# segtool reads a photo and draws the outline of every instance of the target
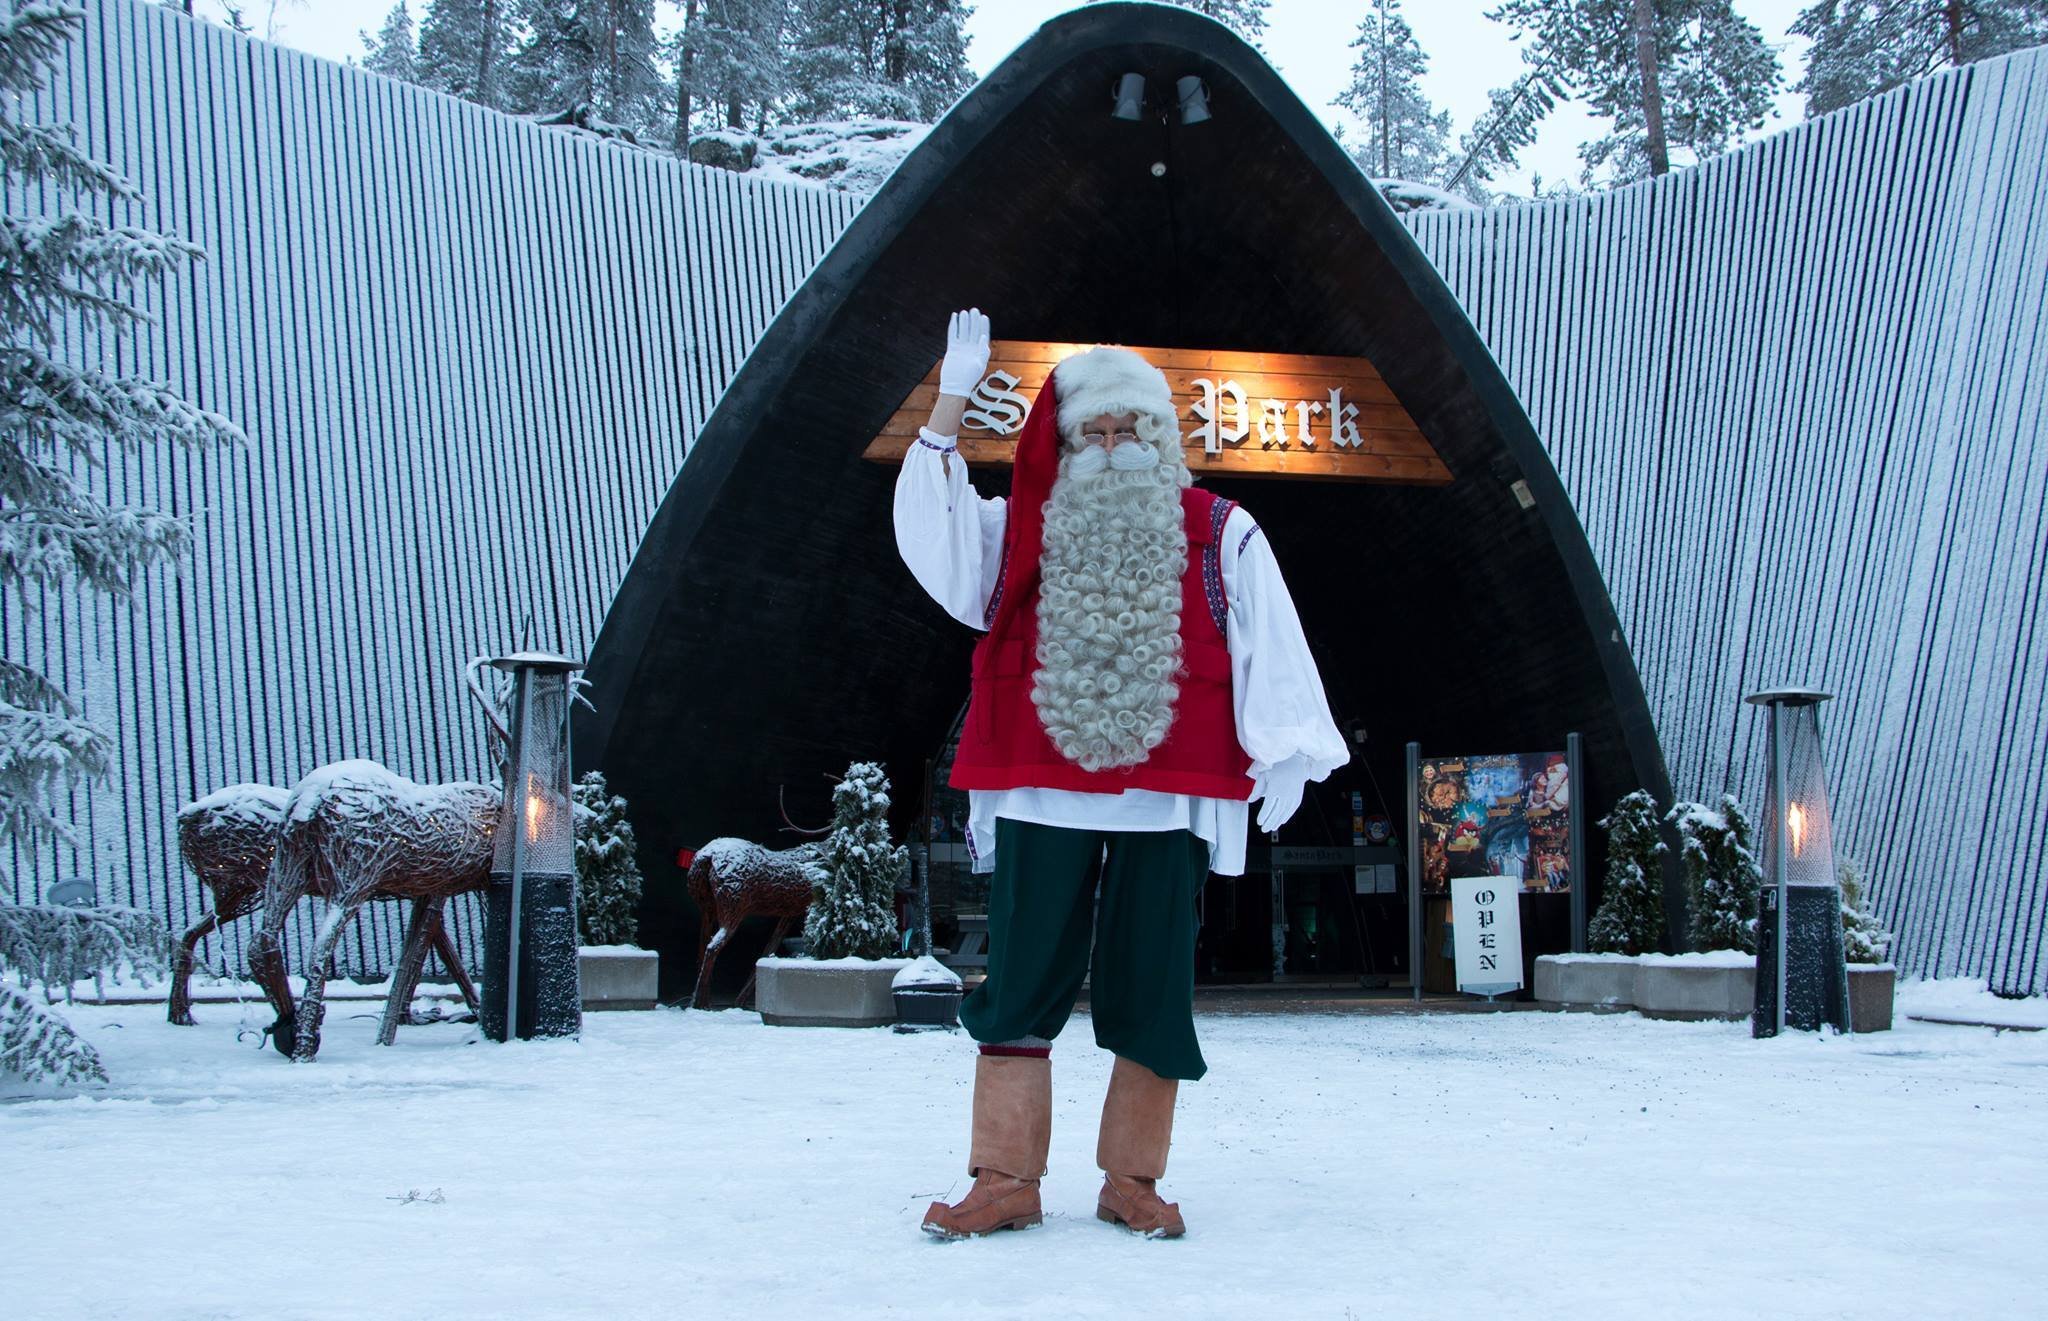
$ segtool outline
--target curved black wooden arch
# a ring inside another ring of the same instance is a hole
[[[1363,757],[1399,812],[1400,744],[1413,737],[1431,754],[1560,748],[1567,729],[1584,733],[1587,769],[1578,804],[1595,810],[1637,786],[1670,801],[1669,781],[1636,669],[1574,509],[1520,405],[1453,297],[1381,196],[1263,58],[1222,25],[1178,7],[1094,4],[1049,21],[948,112],[871,200],[766,331],[708,420],[640,546],[589,659],[596,714],[578,713],[576,756],[628,797],[651,879],[647,934],[665,947],[664,982],[673,987],[694,963],[694,917],[675,893],[674,851],[723,833],[791,843],[776,808],[780,785],[805,823],[822,818],[830,776],[858,757],[883,760],[898,787],[898,826],[908,825],[924,769],[965,697],[972,635],[924,596],[897,556],[890,525],[894,468],[862,460],[860,453],[941,352],[946,313],[971,303],[990,313],[997,338],[1357,355],[1371,359],[1456,477],[1442,488],[1207,479],[1258,517],[1286,573],[1341,721],[1362,720],[1370,735]],[[1207,80],[1211,121],[1114,120],[1109,88],[1127,70],[1144,73],[1155,97],[1183,73]],[[1525,510],[1509,488],[1519,478],[1535,498]],[[983,493],[1000,493],[1004,477],[979,474]]]

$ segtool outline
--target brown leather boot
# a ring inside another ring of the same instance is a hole
[[[999,1229],[1018,1229],[1043,1223],[1038,1183],[1045,1170],[1049,1146],[1051,1105],[1050,1065],[1047,1056],[977,1055],[968,1173],[976,1175],[976,1182],[959,1204],[932,1201],[921,1226],[926,1232],[947,1238],[990,1233]]]
[[[1098,1196],[1097,1217],[1151,1237],[1179,1237],[1186,1231],[1177,1203],[1165,1202],[1156,1191],[1156,1180],[1164,1173],[1179,1080],[1162,1077],[1134,1060],[1116,1056],[1103,1110],[1096,1162],[1105,1172],[1105,1182]]]

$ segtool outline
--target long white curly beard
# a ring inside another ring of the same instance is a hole
[[[1066,758],[1089,772],[1141,763],[1167,736],[1179,687],[1173,678],[1181,665],[1180,613],[1188,546],[1179,491],[1187,482],[1184,465],[1174,460],[1134,472],[1111,467],[1087,476],[1069,474],[1074,452],[1067,452],[1043,509],[1044,521],[1032,700],[1052,742]]]

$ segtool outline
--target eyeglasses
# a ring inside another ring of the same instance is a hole
[[[1134,431],[1120,431],[1108,434],[1093,431],[1083,433],[1082,438],[1085,445],[1097,445],[1102,444],[1107,440],[1112,440],[1118,444],[1135,442],[1138,438]]]

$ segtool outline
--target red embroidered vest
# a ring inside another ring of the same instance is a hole
[[[1223,527],[1234,502],[1190,486],[1180,491],[1189,548],[1179,617],[1182,658],[1174,716],[1164,741],[1141,764],[1090,772],[1068,760],[1051,741],[1032,701],[1039,567],[1014,563],[1008,544],[986,615],[991,629],[975,647],[969,708],[948,783],[962,789],[998,789],[1029,786],[1108,793],[1134,788],[1244,801],[1252,792],[1251,759],[1237,740],[1221,561]]]

